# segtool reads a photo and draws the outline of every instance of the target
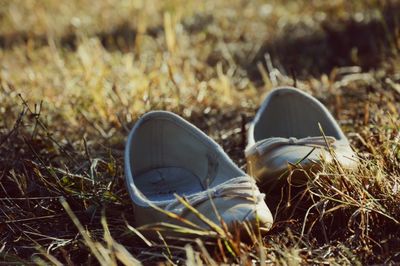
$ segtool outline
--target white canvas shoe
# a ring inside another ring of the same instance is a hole
[[[273,221],[272,216],[264,200],[264,194],[261,194],[253,179],[248,176],[232,162],[219,145],[193,125],[173,113],[161,111],[154,111],[146,114],[136,123],[130,134],[126,144],[125,155],[125,174],[127,187],[134,206],[135,216],[135,225],[139,227],[145,225],[160,223],[165,223],[183,225],[180,221],[172,217],[176,215],[201,228],[210,229],[208,225],[186,206],[179,201],[175,195],[183,197],[200,213],[217,225],[221,225],[219,217],[230,227],[236,222],[247,221],[258,224],[265,229],[269,229]]]
[[[249,173],[263,183],[274,182],[285,176],[291,164],[296,164],[306,170],[318,169],[320,161],[333,162],[334,158],[345,168],[356,168],[358,161],[355,154],[350,146],[349,142],[337,123],[325,106],[312,96],[294,88],[286,87],[276,89],[267,95],[248,131],[248,145],[245,151]],[[303,183],[304,180],[297,180]]]

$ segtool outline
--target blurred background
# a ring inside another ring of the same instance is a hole
[[[280,82],[275,76],[302,79],[331,75],[336,67],[359,66],[348,71],[366,71],[379,66],[399,50],[399,6],[397,1],[382,0],[346,1],[342,0],[324,1],[292,1],[288,0],[252,1],[162,1],[116,0],[93,1],[17,0],[13,1],[1,0],[0,17],[1,79],[11,83],[23,92],[39,99],[55,97],[62,102],[61,98],[80,95],[95,99],[99,109],[109,106],[108,95],[115,86],[122,94],[124,102],[134,98],[139,111],[143,106],[138,102],[149,101],[156,105],[166,101],[175,105],[194,98],[200,101],[218,98],[218,102],[232,103],[236,93],[244,90],[251,93],[252,89],[262,87],[266,90]]]
[[[399,204],[398,183],[400,151],[395,144],[399,142],[400,84],[400,1],[396,0],[229,0],[171,0],[167,1],[147,0],[0,0],[0,231],[0,260],[24,263],[38,253],[50,255],[64,263],[88,263],[93,259],[58,200],[59,195],[64,196],[93,239],[102,241],[101,210],[106,210],[111,235],[136,257],[143,261],[161,260],[157,255],[165,248],[157,246],[148,247],[138,238],[127,233],[126,220],[130,221],[133,211],[123,183],[123,154],[125,138],[138,117],[148,111],[158,109],[174,111],[195,124],[217,141],[242,168],[246,168],[243,153],[246,142],[246,128],[266,93],[276,86],[295,86],[314,95],[329,107],[350,139],[366,166],[348,180],[333,170],[325,183],[313,183],[296,194],[292,191],[267,196],[269,208],[276,211],[276,225],[265,241],[265,255],[271,262],[289,265],[294,262],[354,264],[359,263],[386,263],[399,260]],[[245,263],[260,258],[258,247],[237,244]],[[315,200],[330,211],[312,211],[305,221],[306,211],[313,206]],[[178,261],[182,255],[177,248],[167,259]],[[238,255],[220,260],[238,262],[242,257]],[[343,193],[333,193],[330,188],[334,185]],[[366,211],[366,205],[378,212]]]

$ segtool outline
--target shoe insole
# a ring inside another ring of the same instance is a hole
[[[183,195],[190,195],[202,191],[203,187],[201,183],[200,178],[189,171],[185,169],[177,167],[170,167],[166,168],[160,168],[148,171],[134,178],[135,185],[150,201],[161,201],[175,199],[174,194]]]

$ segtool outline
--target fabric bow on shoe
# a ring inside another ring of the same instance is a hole
[[[250,155],[256,152],[260,155],[265,154],[276,148],[287,145],[295,145],[312,147],[319,148],[323,148],[327,149],[330,147],[336,148],[335,147],[336,138],[328,136],[325,137],[321,136],[315,137],[309,137],[298,139],[294,137],[286,138],[278,137],[265,139],[257,142],[250,150],[246,151],[246,155]]]
[[[265,194],[260,193],[255,183],[255,180],[247,176],[244,176],[231,179],[207,190],[194,194],[184,197],[191,206],[195,207],[207,201],[217,198],[240,198],[256,204],[264,200]],[[177,199],[169,204],[165,207],[165,210],[180,214],[187,208]]]

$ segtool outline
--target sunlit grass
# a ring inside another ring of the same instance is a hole
[[[284,265],[386,263],[399,261],[400,201],[399,97],[400,93],[400,24],[395,15],[399,7],[398,1],[244,1],[77,1],[34,0],[12,1],[0,0],[0,198],[0,261],[45,264],[101,264],[108,265],[163,262],[169,264],[263,263]],[[141,228],[161,232],[156,239],[147,239],[133,224],[134,214],[123,180],[123,152],[125,138],[138,117],[148,111],[158,109],[174,111],[191,121],[220,143],[233,159],[244,169],[245,129],[266,93],[274,86],[294,85],[320,98],[338,119],[362,161],[359,169],[352,171],[343,170],[334,165],[324,165],[319,173],[309,175],[304,186],[284,184],[268,193],[266,199],[276,221],[270,233],[262,237],[256,229],[243,225],[250,237],[227,232],[223,226],[211,225],[209,230],[161,224]],[[182,237],[168,237],[167,231],[180,232]]]

